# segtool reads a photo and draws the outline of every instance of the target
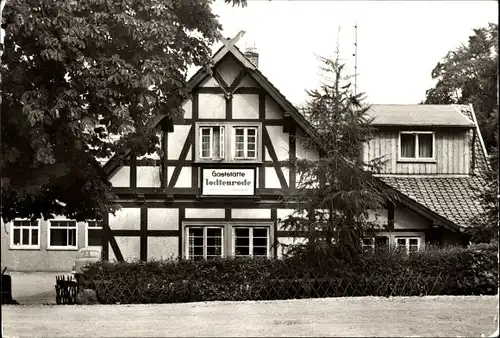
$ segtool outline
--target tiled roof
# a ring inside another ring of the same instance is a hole
[[[478,199],[479,194],[485,185],[484,179],[480,176],[446,177],[441,177],[437,175],[432,177],[426,176],[427,177],[409,176],[405,177],[399,176],[379,176],[381,180],[410,198],[461,227],[467,227],[471,225],[472,220],[484,210]]]
[[[426,105],[412,104],[408,105],[394,104],[373,104],[367,112],[373,119],[372,124],[379,126],[426,126],[471,127],[474,125],[472,121],[459,111],[455,105]]]
[[[450,105],[475,125],[475,129],[476,135],[475,140],[471,147],[475,155],[475,171],[470,175],[447,177],[442,175],[428,176],[420,176],[416,175],[412,176],[380,175],[379,178],[408,197],[419,203],[443,217],[462,227],[470,226],[472,220],[484,211],[479,199],[479,195],[483,192],[486,185],[485,174],[490,169],[488,162],[487,155],[479,128],[476,121],[475,114],[471,106],[463,105]]]

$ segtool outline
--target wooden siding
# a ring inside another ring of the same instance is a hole
[[[448,174],[468,174],[470,166],[470,150],[468,132],[445,129],[435,130],[435,161],[431,162],[408,162],[398,161],[399,151],[399,131],[378,131],[375,136],[369,143],[364,145],[364,160],[368,161],[382,156],[386,161],[381,173],[388,174],[407,174],[411,175]]]

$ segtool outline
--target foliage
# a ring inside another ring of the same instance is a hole
[[[496,294],[498,286],[498,247],[493,245],[483,245],[468,248],[456,247],[441,248],[429,247],[422,251],[408,255],[396,250],[381,250],[366,253],[355,260],[348,261],[330,260],[321,265],[312,266],[300,259],[252,259],[232,258],[210,261],[167,260],[143,262],[99,262],[92,265],[79,279],[79,288],[94,288],[100,303],[166,303],[198,301],[287,299],[291,298],[336,296],[411,295],[433,294],[452,295],[463,295]]]
[[[318,90],[308,91],[309,101],[304,109],[304,113],[316,129],[317,137],[302,137],[297,139],[305,149],[319,151],[322,155],[318,160],[302,158],[286,161],[287,167],[298,175],[296,191],[286,198],[286,202],[296,205],[295,213],[282,221],[283,229],[293,231],[307,239],[305,243],[293,245],[291,249],[298,249],[319,259],[324,256],[334,255],[343,258],[354,257],[361,252],[361,238],[373,232],[375,224],[368,219],[368,210],[383,209],[393,193],[387,189],[373,175],[381,166],[384,161],[380,158],[365,162],[362,155],[363,147],[372,137],[373,131],[371,120],[367,114],[369,107],[362,104],[363,94],[353,94],[349,80],[343,73],[345,67],[336,60],[321,58],[322,69],[330,80],[322,84]]]
[[[432,72],[432,78],[438,81],[435,86],[426,92],[425,104],[472,104],[476,113],[479,126],[488,150],[494,145],[494,133],[498,127],[498,23],[491,23],[486,27],[474,29],[474,35],[470,36],[467,45],[462,45],[448,53],[436,66]]]
[[[115,210],[111,188],[107,177],[97,159],[106,158],[127,148],[141,155],[158,151],[158,136],[147,124],[155,118],[181,116],[181,102],[187,97],[186,74],[189,65],[203,66],[210,58],[210,46],[220,35],[221,26],[210,8],[211,0],[186,1],[182,0],[119,0],[50,1],[30,0],[9,0],[3,11],[6,32],[1,69],[2,88],[1,119],[2,218],[7,221],[16,217],[39,218],[58,214],[79,220],[95,218]],[[247,5],[245,0],[224,0],[235,5]]]
[[[485,173],[486,185],[484,190],[479,197],[484,210],[485,211],[475,219],[471,227],[466,230],[474,243],[483,243],[493,241],[498,242],[499,230],[499,188],[498,181],[499,177],[498,146],[498,132],[495,132],[495,143],[491,153],[490,160],[491,170]],[[497,117],[496,125],[498,126],[498,115]]]

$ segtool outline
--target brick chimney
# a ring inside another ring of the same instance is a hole
[[[258,55],[257,50],[254,45],[253,47],[246,47],[244,54],[249,61],[256,67],[258,67],[258,63],[259,53]]]

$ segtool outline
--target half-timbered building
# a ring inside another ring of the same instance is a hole
[[[224,45],[213,56],[211,70],[200,69],[188,82],[192,97],[183,104],[184,115],[182,119],[159,119],[154,125],[161,141],[162,156],[138,156],[130,152],[110,158],[104,165],[122,208],[99,222],[77,222],[59,217],[51,220],[34,222],[16,221],[4,225],[2,236],[2,265],[15,270],[69,270],[75,255],[74,251],[83,246],[101,246],[104,258],[111,260],[147,260],[174,257],[191,259],[236,256],[255,256],[280,257],[282,248],[272,244],[276,242],[288,244],[295,240],[290,233],[280,228],[278,220],[294,212],[281,203],[281,197],[295,187],[297,174],[281,165],[281,161],[296,158],[319,159],[319,153],[305,149],[298,139],[313,131],[309,122],[258,69],[258,54],[253,50],[242,52],[235,45],[237,38],[223,40]],[[484,186],[481,173],[488,169],[486,153],[472,108],[467,106],[389,105],[374,105],[370,111],[377,129],[376,137],[364,148],[365,160],[384,155],[388,159],[379,179],[398,190],[399,202],[373,214],[377,222],[389,228],[375,238],[365,240],[364,245],[391,244],[405,247],[409,250],[421,248],[426,242],[463,243],[462,231],[482,209],[476,194]]]

